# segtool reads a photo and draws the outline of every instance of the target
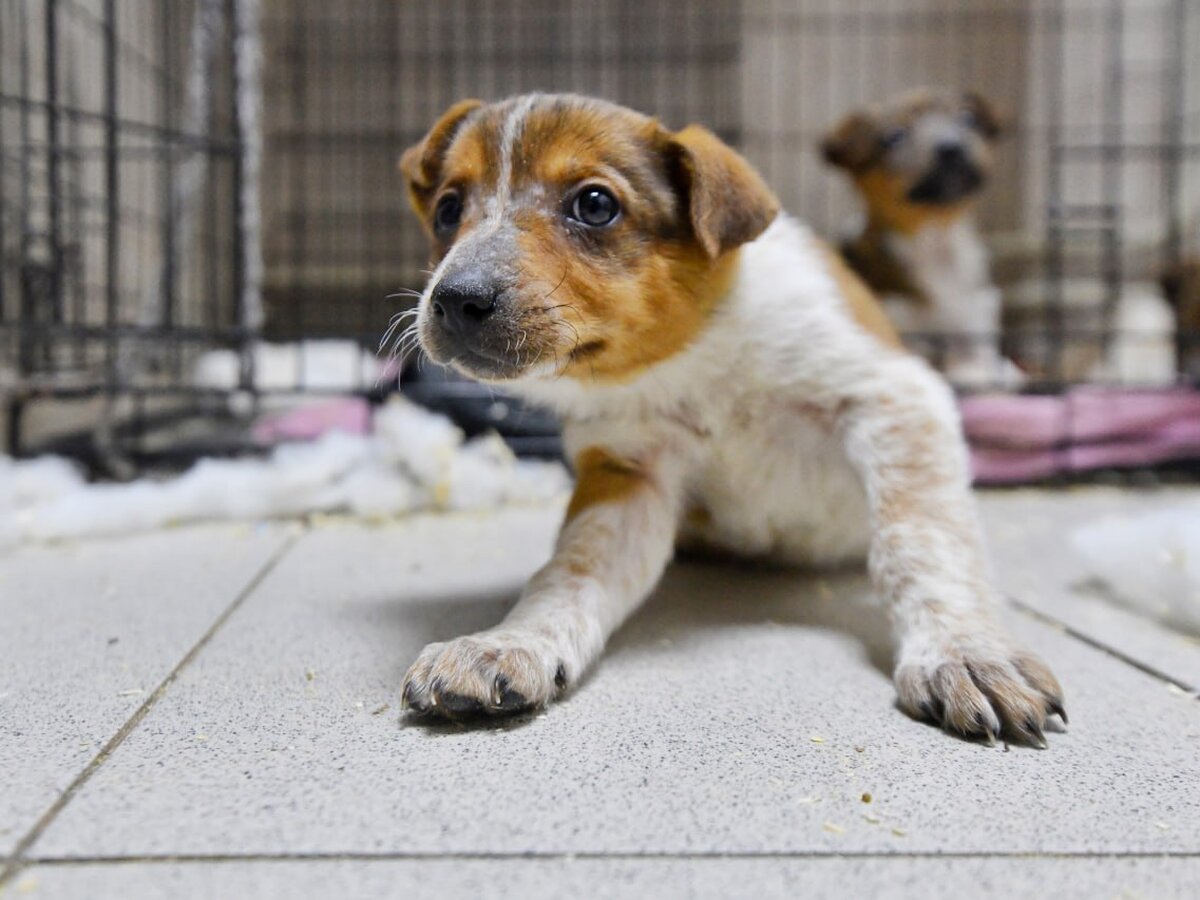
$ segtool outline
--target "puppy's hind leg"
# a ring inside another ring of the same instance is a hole
[[[1033,746],[1045,746],[1043,730],[1047,715],[1057,714],[1066,722],[1061,689],[1050,669],[1037,657],[1016,647],[997,621],[995,592],[989,581],[979,524],[970,490],[966,454],[952,397],[942,382],[914,359],[899,360],[851,397],[844,398],[839,423],[847,453],[866,489],[873,524],[869,566],[877,590],[889,602],[897,645],[895,680],[901,707],[912,716],[932,720],[960,734],[992,740],[1001,733]]]
[[[673,552],[682,477],[681,462],[663,451],[640,454],[637,459],[620,458],[596,446],[577,457],[575,490],[553,558],[530,581],[517,604],[496,628],[426,647],[406,675],[402,696],[407,707],[420,713],[454,718],[511,713],[545,704],[565,691],[599,655],[608,637],[636,609],[658,581]]]

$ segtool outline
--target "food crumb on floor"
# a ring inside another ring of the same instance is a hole
[[[827,821],[823,823],[823,830],[835,834],[844,834],[845,830],[843,827],[831,822]]]
[[[386,712],[390,709],[390,703],[385,703],[380,706],[372,711],[371,716],[378,716]]]

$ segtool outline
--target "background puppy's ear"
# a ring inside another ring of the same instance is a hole
[[[989,99],[974,91],[969,91],[963,94],[964,103],[974,118],[974,126],[982,135],[990,140],[994,140],[1003,135],[1008,129],[1008,123]]]
[[[400,158],[399,169],[406,178],[410,201],[418,214],[423,217],[428,215],[433,193],[438,186],[443,159],[461,125],[470,114],[483,105],[482,101],[475,99],[467,99],[454,104],[434,125],[422,141],[406,150]]]
[[[875,159],[879,151],[879,128],[873,118],[863,113],[853,113],[845,117],[823,137],[820,146],[823,157],[829,164],[854,172],[861,171],[869,166]]]
[[[749,162],[704,127],[691,125],[669,136],[669,152],[673,158],[675,172],[694,236],[709,257],[714,258],[755,238],[765,230],[779,212],[778,200]]]

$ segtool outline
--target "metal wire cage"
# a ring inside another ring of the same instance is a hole
[[[128,463],[139,429],[181,415],[180,394],[187,393],[189,414],[211,405],[187,375],[198,353],[218,347],[242,348],[260,326],[255,280],[257,196],[248,197],[245,80],[251,73],[239,58],[239,29],[253,22],[238,3],[221,0],[150,3],[131,0],[5,0],[0,6],[0,372],[8,450],[17,453],[32,449],[25,437],[32,432],[56,448]]]
[[[355,392],[380,397],[395,373],[364,366],[335,384],[310,377],[303,356],[314,338],[339,338],[370,350],[405,300],[389,294],[421,285],[426,243],[404,203],[395,160],[453,100],[470,95],[491,99],[530,89],[598,94],[659,116],[670,126],[702,121],[752,159],[791,210],[834,239],[856,211],[858,199],[815,150],[822,132],[847,110],[919,85],[975,89],[1005,110],[1013,126],[979,210],[1005,312],[1002,331],[991,335],[1028,374],[1025,392],[1060,395],[1083,383],[1136,387],[1180,385],[1200,371],[1200,4],[1192,0],[620,0],[446,0],[440,4],[269,0],[260,11],[252,0],[0,0],[0,247],[0,373],[7,395],[10,451],[47,446],[35,408],[42,397],[101,398],[78,406],[79,449],[109,446],[109,457],[131,459],[244,445],[245,426],[267,393]],[[508,425],[509,407],[466,384],[405,377],[405,388],[482,425]],[[261,377],[261,341],[299,342],[281,377]],[[220,379],[202,377],[213,350],[233,350],[237,365]],[[913,334],[935,359],[965,334]],[[510,430],[549,434],[553,425],[527,418]],[[202,412],[202,426],[149,428]]]

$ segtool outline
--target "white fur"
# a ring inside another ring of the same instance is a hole
[[[603,385],[540,373],[507,386],[560,412],[569,455],[597,447],[626,462],[642,479],[638,489],[617,500],[587,506],[564,526],[554,557],[531,581],[519,603],[497,628],[426,649],[406,676],[405,699],[419,710],[479,711],[499,712],[552,699],[598,656],[608,636],[651,592],[680,538],[746,554],[808,564],[836,564],[868,556],[874,582],[893,610],[898,646],[897,681],[905,708],[917,712],[943,703],[946,722],[959,730],[996,734],[1011,712],[990,703],[964,673],[974,664],[1028,690],[1012,662],[1013,651],[996,625],[953,396],[923,360],[885,346],[856,324],[808,229],[782,215],[762,235],[741,248],[735,284],[700,337],[689,348],[621,385]],[[707,523],[688,526],[687,510],[697,504],[708,510]],[[947,665],[966,682],[950,690]]]
[[[1024,379],[1019,370],[999,354],[1001,295],[990,279],[988,254],[971,215],[963,214],[946,223],[927,224],[911,235],[890,232],[886,236],[888,250],[904,267],[923,296],[919,301],[898,295],[883,298],[890,317],[901,333],[945,336],[944,370],[951,381],[965,387],[1018,387]]]

